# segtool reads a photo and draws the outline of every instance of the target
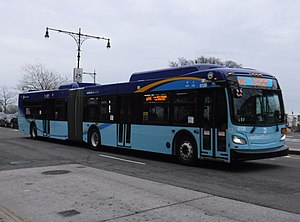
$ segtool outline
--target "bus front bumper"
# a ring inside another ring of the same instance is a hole
[[[276,148],[272,149],[256,150],[236,150],[238,149],[231,150],[231,161],[242,161],[251,160],[268,158],[284,156],[288,155],[289,151],[289,147],[287,145],[283,145],[283,146]]]

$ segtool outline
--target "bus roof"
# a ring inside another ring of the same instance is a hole
[[[193,65],[180,67],[176,67],[164,69],[140,72],[133,73],[130,78],[129,82],[140,81],[150,80],[155,79],[167,78],[181,76],[190,73],[202,70],[206,70],[210,69],[219,68],[223,67],[223,66],[211,64],[203,64],[199,65]]]
[[[31,95],[30,98],[50,98],[61,98],[65,97],[70,89],[83,88],[85,95],[97,95],[120,94],[126,94],[136,92],[141,92],[178,89],[199,88],[200,83],[206,85],[206,87],[221,87],[217,85],[217,81],[224,81],[229,75],[232,76],[258,76],[265,78],[275,78],[272,76],[263,72],[248,68],[229,68],[222,66],[211,64],[199,64],[188,66],[171,68],[142,72],[133,73],[130,78],[129,82],[119,83],[104,85],[85,83],[73,83],[61,86],[58,90],[44,91],[38,91],[20,94],[21,95]],[[209,74],[212,74],[212,78],[209,78]]]

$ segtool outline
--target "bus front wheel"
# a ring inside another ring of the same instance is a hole
[[[33,122],[30,126],[30,136],[32,139],[36,139],[37,137],[37,129],[35,124]]]
[[[92,128],[89,132],[88,142],[91,149],[94,150],[100,150],[101,146],[101,142],[99,130],[95,128]]]
[[[197,157],[197,147],[195,141],[191,138],[189,137],[185,137],[187,138],[180,138],[176,143],[176,154],[177,158],[182,164],[187,165],[193,165],[196,163]]]

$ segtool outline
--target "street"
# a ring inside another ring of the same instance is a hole
[[[284,219],[287,214],[290,221],[300,221],[300,156],[295,152],[286,157],[267,159],[234,164],[229,164],[214,162],[206,162],[202,165],[191,167],[183,166],[168,156],[154,154],[129,150],[116,150],[112,148],[106,148],[100,152],[89,150],[85,143],[73,143],[47,139],[31,140],[15,130],[0,127],[0,188],[0,205],[19,206],[12,210],[18,214],[23,213],[20,209],[22,201],[17,199],[21,197],[13,193],[3,193],[10,186],[4,177],[15,178],[33,177],[30,173],[35,172],[40,168],[46,171],[57,169],[57,166],[67,171],[77,171],[82,175],[105,175],[102,182],[114,175],[123,178],[122,180],[129,188],[123,191],[131,195],[135,202],[139,199],[137,194],[147,197],[147,189],[141,193],[130,189],[130,180],[135,180],[137,184],[148,183],[162,190],[152,190],[152,192],[161,195],[172,189],[176,190],[179,199],[183,202],[193,200],[197,201],[201,200],[205,204],[204,197],[208,197],[207,202],[217,197],[221,204],[222,200],[233,201],[231,207],[238,203],[238,207],[244,203],[270,210],[279,210],[282,214]],[[300,149],[300,133],[288,134],[287,145],[295,149]],[[172,206],[171,192],[170,197],[164,204]],[[225,217],[229,221],[240,220],[237,214],[236,218]],[[139,200],[141,207],[146,209],[147,204]],[[35,184],[29,180],[25,183],[29,186]],[[158,209],[154,202],[150,209]],[[68,177],[74,187],[74,178]],[[42,186],[49,187],[50,181]],[[65,197],[66,203],[72,199]],[[41,192],[44,190],[39,187],[35,187]],[[28,212],[23,214],[30,219]],[[73,220],[69,216],[70,221],[80,221],[79,219]],[[255,222],[253,215],[248,216]],[[270,221],[275,218],[270,218],[263,221]],[[87,189],[92,185],[86,183]],[[27,196],[28,200],[32,201],[31,197]],[[91,180],[93,184],[98,182]],[[122,215],[126,212],[118,212]],[[72,217],[76,218],[75,212]],[[16,205],[17,200],[21,202]],[[220,217],[217,221],[222,221]],[[66,171],[66,179],[68,175]]]

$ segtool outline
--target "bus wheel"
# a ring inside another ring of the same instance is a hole
[[[187,165],[193,165],[196,163],[197,157],[197,149],[196,144],[193,139],[192,139],[188,137],[187,138],[183,138],[178,140],[176,143],[176,154],[177,158],[182,164]]]
[[[37,129],[35,124],[33,122],[30,126],[30,135],[32,139],[36,139],[37,137]]]
[[[92,128],[89,132],[88,142],[91,149],[94,150],[100,150],[101,146],[101,142],[99,130],[95,128]]]

